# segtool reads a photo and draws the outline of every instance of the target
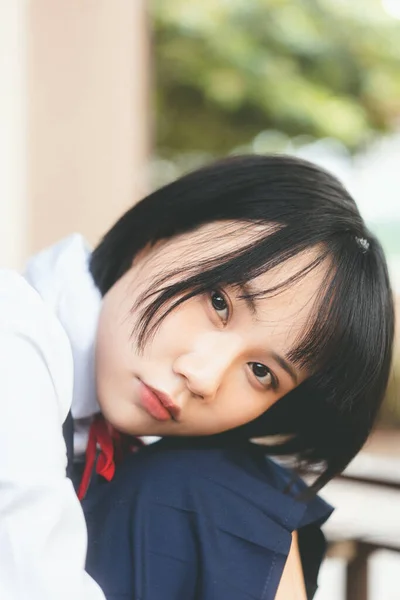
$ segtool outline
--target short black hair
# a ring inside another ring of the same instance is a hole
[[[171,273],[161,277],[147,297],[153,299],[142,315],[139,337],[142,341],[170,311],[190,297],[227,285],[240,285],[310,248],[321,248],[317,258],[293,278],[285,281],[286,287],[325,260],[329,265],[310,327],[291,354],[291,359],[311,368],[312,375],[257,419],[227,434],[230,438],[284,435],[284,441],[265,450],[277,454],[295,456],[300,464],[319,468],[319,475],[310,489],[316,491],[334,476],[343,470],[363,445],[370,432],[385,393],[390,372],[394,331],[394,314],[393,299],[385,257],[380,243],[367,228],[352,197],[335,177],[312,163],[285,155],[249,155],[229,158],[201,168],[152,193],[130,209],[108,232],[92,254],[90,267],[95,283],[104,295],[130,267],[136,254],[148,245],[194,230],[202,225],[218,221],[239,221],[245,226],[257,225],[257,233],[247,246],[192,266],[176,283],[168,284]],[[266,290],[264,294],[279,293],[279,289]]]

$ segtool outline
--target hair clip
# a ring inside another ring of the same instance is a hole
[[[364,253],[366,253],[369,249],[370,245],[369,241],[365,238],[355,236],[355,238],[356,242],[363,252]]]

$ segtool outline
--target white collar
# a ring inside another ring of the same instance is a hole
[[[81,235],[75,234],[42,251],[29,260],[24,274],[27,280],[39,293],[45,302],[55,313],[62,325],[70,341],[74,366],[74,383],[71,409],[73,418],[78,419],[89,417],[100,410],[96,397],[95,372],[95,339],[101,303],[101,294],[95,286],[88,268],[88,263],[91,251],[87,243]]]

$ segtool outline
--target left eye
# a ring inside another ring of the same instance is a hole
[[[219,316],[224,323],[228,322],[229,314],[229,307],[227,302],[223,293],[217,290],[212,291],[210,297],[212,306]]]
[[[255,362],[250,362],[249,365],[255,377],[266,387],[274,387],[276,384],[275,378],[269,368],[261,363]]]

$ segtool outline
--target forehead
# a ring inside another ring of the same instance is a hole
[[[168,283],[172,284],[180,281],[183,273],[199,266],[203,262],[224,257],[230,252],[240,249],[259,238],[261,233],[264,237],[268,230],[273,230],[273,226],[264,225],[260,226],[256,224],[231,220],[233,221],[218,221],[200,226],[189,232],[160,240],[151,246],[147,246],[134,257],[133,266],[148,277],[156,279],[164,274],[168,274]]]
[[[277,319],[291,321],[295,318],[293,328],[298,329],[306,323],[311,311],[315,299],[321,287],[327,268],[327,262],[324,261],[296,281],[288,282],[317,259],[321,253],[321,248],[314,247],[302,252],[271,269],[259,277],[248,282],[250,291],[262,296],[262,292],[277,288],[281,288],[257,301],[257,317],[259,321],[270,322]],[[275,230],[275,224],[258,224],[234,221],[216,222],[204,225],[191,232],[178,236],[162,243],[162,256],[164,260],[183,267],[194,264],[198,261],[221,257],[232,251],[237,250],[254,242]]]
[[[166,260],[176,259],[176,263],[183,267],[193,265],[198,261],[221,257],[225,257],[228,253],[252,244],[276,230],[276,226],[272,224],[258,224],[239,221],[219,221],[203,225],[190,232],[160,242],[155,248]],[[313,247],[292,257],[251,282],[251,288],[259,291],[282,285],[286,281],[310,265],[321,253],[321,248]],[[294,293],[298,293],[301,288],[305,292],[307,288],[309,291],[320,283],[326,271],[326,265],[322,265],[311,272],[299,281],[290,285]],[[291,290],[280,291],[281,295]]]
[[[286,294],[291,295],[299,294],[300,290],[304,292],[307,290],[312,291],[312,289],[319,288],[327,271],[327,260],[320,260],[323,254],[323,248],[319,246],[313,246],[280,263],[276,266],[270,269],[260,276],[252,280],[250,284],[253,289],[262,293],[263,290],[277,289],[276,293],[282,297]],[[320,261],[320,265],[316,263]]]
[[[308,271],[307,270],[320,256],[321,252],[319,248],[311,248],[289,259],[248,283],[249,292],[255,295],[256,315],[257,322],[280,330],[285,339],[285,345],[291,347],[310,324],[315,306],[323,287],[327,271],[327,261],[322,261]]]
[[[279,342],[280,349],[285,355],[292,348],[304,331],[309,326],[316,300],[327,271],[327,260],[294,281],[289,281],[321,255],[321,248],[313,247],[287,260],[256,278],[248,282],[249,292],[260,296],[255,302],[257,311],[254,316],[261,333],[268,335],[274,334],[274,340]],[[190,232],[159,242],[144,254],[144,260],[139,266],[143,267],[148,275],[170,272],[169,284],[179,281],[186,269],[196,268],[200,266],[202,261],[221,258],[233,251],[256,242],[267,234],[275,230],[275,224],[258,224],[236,221],[219,221],[204,225]],[[274,287],[278,290],[270,292]]]
[[[211,259],[223,256],[231,251],[237,250],[266,235],[268,231],[273,231],[275,226],[266,224],[260,225],[249,222],[229,220],[231,221],[218,221],[200,226],[189,232],[175,236],[167,240],[161,240],[151,249],[151,254],[161,254],[166,261],[176,260],[183,267],[192,265],[194,261]]]
[[[199,227],[192,231],[179,235],[167,240],[162,240],[143,254],[144,263],[162,273],[165,267],[183,269],[198,266],[201,262],[224,257],[231,252],[252,244],[275,230],[276,226],[272,224],[258,224],[239,221],[217,221]],[[312,263],[321,253],[321,248],[315,247],[302,252],[278,265],[257,278],[249,281],[249,286],[252,292],[262,294],[263,291],[281,287],[278,291],[257,302],[258,312],[266,317],[266,309],[284,304],[288,313],[302,308],[304,312],[319,290],[327,268],[326,261],[295,281],[285,285],[285,283]]]

